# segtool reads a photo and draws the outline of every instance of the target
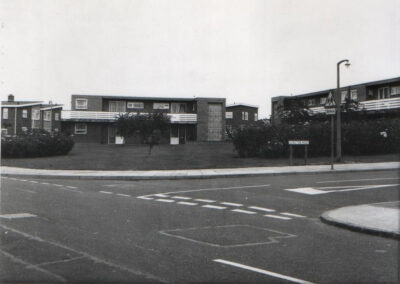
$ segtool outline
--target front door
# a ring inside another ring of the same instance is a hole
[[[115,132],[115,127],[108,127],[108,144],[115,144],[116,138],[116,134],[115,136],[116,130]]]

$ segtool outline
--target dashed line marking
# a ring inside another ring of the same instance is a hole
[[[26,181],[28,180],[23,179],[19,179],[19,181],[27,182]]]
[[[33,214],[27,213],[16,213],[14,214],[4,214],[0,215],[0,218],[9,219],[25,218],[30,217],[36,217],[38,216]]]
[[[222,210],[227,208],[222,206],[208,205],[202,205],[202,207],[213,209]]]
[[[124,194],[118,193],[116,195],[124,197],[131,197],[131,195]]]
[[[136,198],[140,199],[147,200],[153,200],[154,198],[146,196],[139,196]]]
[[[30,181],[28,182],[35,183],[39,183],[36,181]]]
[[[170,196],[163,194],[162,194],[156,194],[153,196],[161,197],[165,197],[163,198],[168,197]]]
[[[198,203],[190,202],[180,201],[178,202],[177,203],[177,204],[188,205],[189,206],[193,206],[198,205]]]
[[[236,203],[226,202],[220,202],[220,204],[225,205],[237,207],[240,207],[244,205],[242,204]]]
[[[203,199],[195,199],[195,201],[203,202],[208,203],[215,203],[216,201],[215,200]]]
[[[290,220],[293,218],[286,217],[275,215],[268,214],[263,216],[273,218],[285,220]]]
[[[256,212],[252,211],[245,210],[239,209],[234,209],[230,211],[241,213],[248,214],[257,214]]]
[[[63,185],[57,184],[51,184],[54,186],[59,187],[63,187]]]
[[[45,185],[49,185],[49,183],[45,182],[41,182],[41,184]]]
[[[66,188],[77,189],[77,187],[73,186],[65,186],[68,187]]]
[[[156,201],[170,203],[175,202],[175,200],[167,199],[156,199]]]
[[[306,216],[301,215],[287,212],[282,212],[279,214],[287,216],[302,218],[305,218]]]
[[[114,194],[112,192],[106,191],[99,191],[99,193],[108,194]]]
[[[277,210],[266,208],[255,206],[249,206],[251,207],[247,207],[251,209],[258,210],[268,212],[274,212]]]
[[[193,198],[190,197],[178,196],[174,196],[171,198],[185,200],[189,200]]]

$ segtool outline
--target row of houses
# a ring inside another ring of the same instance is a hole
[[[2,102],[2,135],[18,135],[33,129],[43,129],[49,132],[57,132],[61,131],[73,135],[75,142],[88,143],[118,144],[125,143],[138,143],[135,139],[125,139],[117,135],[114,123],[121,114],[142,115],[158,112],[165,113],[170,119],[170,126],[169,144],[182,144],[193,141],[223,141],[226,137],[226,130],[231,131],[236,128],[243,127],[258,120],[258,107],[244,104],[226,105],[225,98],[212,98],[208,97],[188,98],[143,97],[82,95],[71,95],[71,110],[63,110],[61,105],[46,104],[37,101],[31,102],[15,101],[13,95],[9,95],[8,100]]]
[[[117,135],[114,123],[120,114],[140,115],[158,112],[165,113],[170,119],[171,124],[169,138],[169,144],[182,144],[193,141],[222,141],[237,128],[242,128],[258,121],[258,106],[242,103],[226,105],[226,99],[213,97],[182,98],[146,97],[82,95],[76,94],[71,96],[71,110],[63,110],[63,105],[33,101],[15,101],[13,95],[9,95],[8,100],[1,103],[1,130],[3,135],[18,135],[33,129],[43,129],[49,132],[63,132],[73,135],[75,142],[112,144],[129,143],[136,143],[135,139],[125,140]],[[400,77],[389,79],[347,86],[340,88],[341,103],[345,103],[346,99],[350,99],[359,103],[358,110],[369,116],[398,115],[400,108]],[[335,88],[321,91],[293,96],[280,96],[271,98],[271,122],[275,124],[281,122],[280,111],[287,109],[293,100],[299,101],[306,106],[311,114],[320,114],[325,112],[324,106],[330,93],[335,93]]]

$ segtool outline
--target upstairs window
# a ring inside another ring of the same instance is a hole
[[[308,102],[307,101],[309,107],[315,106],[316,104],[316,100],[314,99],[309,99]]]
[[[51,121],[51,111],[44,111],[44,120],[47,121]]]
[[[60,112],[59,114],[58,112],[54,114],[54,120],[58,121],[60,118]]]
[[[127,104],[127,108],[134,109],[144,109],[144,102],[128,102]]]
[[[227,119],[232,119],[233,117],[233,112],[226,112],[226,116],[225,114],[226,118]]]
[[[254,113],[254,121],[258,121],[258,113]]]
[[[9,109],[7,108],[3,108],[3,112],[2,119],[8,119]]]
[[[384,99],[389,98],[389,87],[381,87],[383,88],[379,88],[378,91],[378,99]]]
[[[40,109],[38,108],[32,108],[32,112],[31,119],[34,120],[40,120]]]
[[[354,89],[350,91],[350,99],[355,101],[359,98],[358,97],[357,89]]]
[[[242,112],[242,120],[246,120],[247,122],[248,118],[248,112]]]
[[[395,86],[391,87],[391,91],[390,94],[391,96],[400,95],[400,84],[399,86]]]
[[[169,103],[153,103],[153,109],[164,110],[169,110]]]
[[[341,94],[341,103],[345,103],[346,101],[346,99],[348,95],[348,91],[346,90],[347,91],[342,91]]]
[[[110,101],[109,104],[109,111],[112,112],[126,112],[126,102],[124,101]]]
[[[28,116],[28,110],[27,109],[23,109],[22,112],[22,118],[27,118]]]
[[[88,100],[86,99],[76,99],[75,102],[75,108],[78,109],[87,109],[88,107]]]
[[[87,124],[85,123],[76,123],[75,126],[75,134],[80,135],[87,134]]]
[[[171,103],[171,113],[185,113],[186,111],[186,103]]]
[[[321,105],[325,105],[327,100],[327,97],[321,97],[320,99],[320,103]]]

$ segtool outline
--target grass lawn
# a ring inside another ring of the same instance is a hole
[[[220,143],[197,143],[181,145],[158,145],[153,148],[151,155],[148,154],[148,146],[144,145],[112,145],[90,144],[76,144],[71,152],[65,156],[47,157],[39,158],[1,159],[2,166],[10,166],[41,169],[97,170],[159,170],[182,169],[221,168],[253,167],[270,166],[286,166],[290,163],[288,159],[239,158],[237,155],[231,143],[222,142]],[[379,156],[370,156],[344,157],[344,162],[348,163],[359,162],[375,162],[398,161],[398,155],[381,155]],[[329,164],[329,157],[309,158],[308,164]],[[304,159],[294,159],[294,165],[304,165]]]

